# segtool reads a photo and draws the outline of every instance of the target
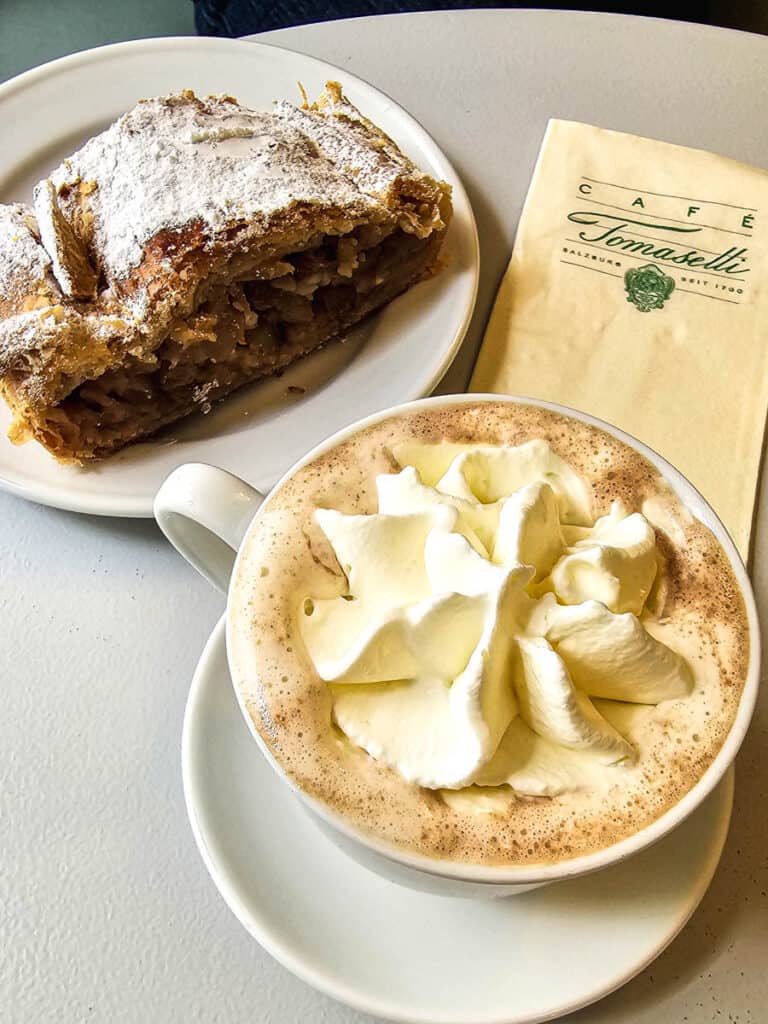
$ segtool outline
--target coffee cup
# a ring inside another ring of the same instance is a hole
[[[656,842],[684,821],[717,785],[732,762],[748,728],[757,695],[760,660],[758,619],[749,577],[729,535],[711,507],[682,474],[651,449],[619,429],[586,414],[548,402],[493,395],[463,395],[429,398],[381,411],[332,435],[295,464],[265,497],[238,478],[221,469],[195,463],[178,466],[161,486],[155,501],[155,515],[162,531],[179,552],[215,587],[228,594],[227,621],[228,658],[240,705],[250,730],[270,764],[329,838],[356,861],[395,882],[440,895],[494,897],[510,895],[611,866]],[[257,525],[270,512],[276,498],[297,475],[331,456],[350,441],[389,421],[410,420],[419,415],[447,415],[486,408],[540,412],[581,430],[594,428],[626,446],[651,465],[686,513],[708,530],[717,542],[742,598],[748,650],[741,694],[719,748],[698,778],[674,802],[646,824],[606,846],[571,855],[521,863],[493,863],[451,858],[450,854],[433,855],[395,844],[297,782],[295,773],[286,770],[265,738],[265,728],[247,695],[255,662],[242,657],[242,588],[238,584],[239,574],[254,567],[243,554]]]

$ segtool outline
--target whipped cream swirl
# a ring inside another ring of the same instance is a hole
[[[533,440],[516,447],[404,444],[393,450],[402,471],[377,477],[378,514],[352,515],[319,508],[315,514],[346,578],[345,593],[322,601],[302,595],[299,616],[304,643],[320,677],[332,686],[335,720],[350,741],[422,787],[451,790],[472,786],[506,786],[527,795],[552,795],[579,787],[636,759],[635,750],[622,733],[627,704],[647,705],[688,695],[693,677],[685,660],[651,635],[641,617],[657,573],[656,534],[645,518],[614,502],[609,513],[593,522],[589,487],[544,441]]]

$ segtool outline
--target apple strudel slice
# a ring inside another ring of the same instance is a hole
[[[35,188],[32,209],[19,204],[0,206],[0,389],[14,415],[9,435],[15,443],[35,438],[62,462],[97,460],[211,403],[247,383],[275,373],[320,346],[437,269],[439,252],[451,215],[450,188],[418,170],[396,145],[345,99],[338,84],[330,82],[316,102],[299,107],[280,101],[270,113],[253,112],[228,97],[197,98],[192,92],[143,101],[63,163]]]

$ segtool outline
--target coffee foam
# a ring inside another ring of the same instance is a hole
[[[428,408],[380,422],[304,466],[266,501],[242,551],[230,606],[230,660],[241,701],[272,755],[294,783],[368,835],[426,856],[484,865],[550,863],[598,851],[645,827],[674,805],[697,781],[716,756],[734,719],[747,672],[749,636],[744,600],[724,552],[709,530],[691,516],[648,460],[600,429],[535,407],[480,401],[447,408]],[[514,445],[541,437],[592,486],[594,516],[605,514],[616,498],[653,519],[665,567],[651,597],[652,617],[645,623],[655,636],[687,657],[695,676],[695,692],[686,699],[662,703],[639,716],[627,737],[639,753],[635,767],[615,767],[616,776],[603,787],[547,798],[524,798],[507,789],[485,791],[482,799],[451,799],[412,784],[350,743],[333,722],[332,690],[320,680],[303,646],[298,626],[304,596],[333,597],[346,592],[346,580],[323,534],[312,520],[318,506],[357,514],[377,511],[376,474],[398,471],[390,449],[402,440]]]

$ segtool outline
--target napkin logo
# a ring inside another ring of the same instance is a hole
[[[648,312],[655,309],[661,309],[674,291],[675,283],[673,279],[664,273],[654,264],[649,264],[629,269],[624,275],[624,283],[627,294],[627,301],[633,303],[640,312]]]
[[[726,250],[713,253],[710,249],[683,246],[674,243],[691,235],[702,235],[702,225],[679,226],[652,221],[621,217],[597,211],[579,210],[567,214],[567,221],[584,226],[578,234],[579,241],[603,248],[610,248],[639,258],[643,257],[678,266],[685,270],[710,271],[722,275],[742,275],[750,271],[747,265],[749,250],[745,247],[730,246]],[[656,237],[660,233],[664,235],[664,242]],[[712,229],[716,236],[723,229]]]

